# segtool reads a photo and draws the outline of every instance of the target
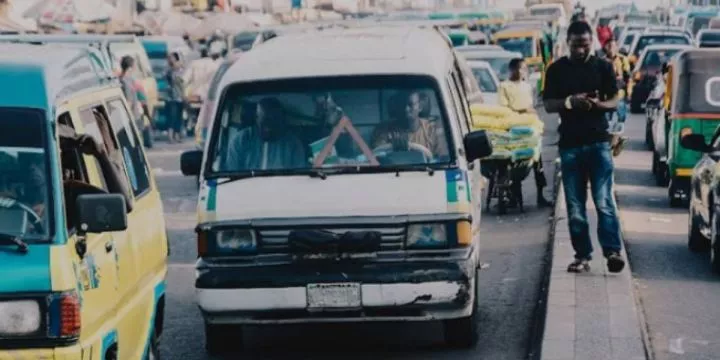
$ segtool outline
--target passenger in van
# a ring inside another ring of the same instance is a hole
[[[391,97],[388,106],[391,122],[379,125],[374,132],[372,143],[373,149],[390,143],[396,151],[407,151],[410,143],[418,144],[428,149],[432,154],[434,158],[441,158],[449,155],[442,124],[420,117],[423,109],[420,92],[415,91],[410,93],[400,92]]]
[[[255,124],[240,131],[237,136],[230,140],[225,169],[232,171],[282,169],[298,169],[307,168],[309,164],[304,145],[297,136],[287,131],[287,119],[282,103],[276,98],[264,98],[257,104],[255,116]]]
[[[89,135],[75,135],[73,130],[61,125],[67,129],[60,131],[61,140],[61,155],[79,150],[84,154],[93,156],[97,161],[104,178],[105,183],[107,187],[107,191],[79,179],[68,163],[63,163],[63,185],[65,200],[65,210],[68,229],[74,229],[77,225],[75,214],[75,204],[78,196],[86,194],[104,194],[109,193],[120,194],[125,197],[127,213],[132,211],[133,199],[125,177],[122,164],[112,160],[105,147],[99,144]],[[73,156],[63,156],[64,162],[70,162]]]

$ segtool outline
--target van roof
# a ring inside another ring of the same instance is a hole
[[[405,27],[377,27],[372,28],[334,29],[323,31],[289,35],[276,38],[241,56],[225,75],[223,83],[238,82],[248,82],[261,80],[366,74],[411,74],[444,77],[452,66],[453,54],[447,38],[436,30]]]
[[[86,47],[58,45],[0,44],[0,83],[7,84],[16,84],[12,87],[6,86],[0,87],[0,106],[47,108],[56,100],[74,93],[110,84],[113,80],[112,75],[102,68],[102,63],[96,63],[91,57],[100,57],[97,50]],[[38,91],[40,87],[44,92]]]

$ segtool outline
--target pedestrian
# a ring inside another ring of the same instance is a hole
[[[619,135],[623,133],[627,110],[627,90],[630,77],[630,63],[627,57],[619,53],[618,43],[614,38],[610,38],[606,43],[604,47],[605,56],[606,60],[612,64],[619,91],[619,97],[616,111],[607,113],[609,123],[616,126],[611,126],[611,132],[613,136],[611,143],[613,150],[613,155],[618,156],[623,148],[627,138]],[[615,113],[617,116],[617,121],[611,121]]]
[[[509,65],[509,78],[501,83],[499,89],[499,104],[521,114],[526,113],[536,113],[532,86],[526,81],[528,70],[527,66],[523,58],[515,58],[510,60]],[[541,155],[533,167],[534,175],[537,192],[537,201],[538,207],[546,207],[550,205],[543,195],[543,190],[547,185],[547,180],[544,173],[542,158]]]
[[[588,180],[591,187],[591,193],[598,217],[598,236],[609,271],[615,273],[623,270],[625,262],[620,253],[621,247],[619,220],[613,194],[614,167],[609,140],[607,112],[615,110],[618,100],[618,89],[614,70],[610,63],[592,54],[592,30],[588,23],[578,21],[571,24],[567,30],[567,38],[570,55],[559,59],[548,67],[545,91],[543,96],[545,108],[549,113],[559,113],[561,120],[559,128],[559,149],[569,228],[572,244],[575,251],[575,259],[568,267],[568,272],[585,272],[590,270],[589,262],[593,251],[586,209]]]
[[[165,76],[168,84],[168,100],[165,105],[167,114],[166,116],[168,123],[168,132],[169,142],[180,142],[183,125],[183,115],[185,91],[185,86],[183,78],[183,70],[179,55],[176,51],[168,55],[168,62],[169,66]]]
[[[136,81],[133,75],[135,64],[133,57],[129,56],[123,56],[120,63],[121,67],[121,71],[119,75],[121,86],[131,111],[132,116],[137,128],[142,132],[144,128],[144,122],[142,116],[142,107],[139,98],[138,90],[136,85]]]

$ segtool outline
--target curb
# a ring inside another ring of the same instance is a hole
[[[629,265],[620,274],[608,274],[604,267],[604,263],[597,259],[593,260],[593,271],[589,274],[568,274],[565,270],[566,263],[573,258],[567,227],[567,220],[564,215],[565,205],[559,166],[556,166],[555,193],[555,205],[550,231],[550,270],[546,276],[547,281],[546,292],[544,323],[539,354],[533,354],[537,360],[582,360],[591,353],[610,352],[612,359],[625,360],[652,360],[652,353],[649,349],[644,319]],[[594,217],[594,209],[588,209],[588,217]],[[618,200],[613,195],[616,205]],[[627,251],[623,250],[627,259]]]
[[[528,359],[533,360],[541,360],[542,352],[542,344],[543,342],[547,311],[549,287],[551,278],[552,260],[554,245],[554,241],[548,241],[546,249],[546,256],[544,259],[546,272],[541,279],[540,289],[541,293],[536,309],[536,314],[533,326],[533,334],[531,344],[531,349],[528,355]],[[555,163],[552,181],[552,193],[551,198],[554,205],[552,208],[549,220],[548,240],[554,239],[555,231],[557,223],[556,219],[557,217],[559,188],[561,183],[560,158],[556,158],[553,163]]]
[[[645,308],[641,297],[638,290],[637,284],[634,280],[632,284],[632,289],[638,311],[637,313],[644,349],[647,360],[654,360],[655,356],[649,332],[649,326],[646,320]],[[627,262],[626,266],[630,271],[630,261],[628,253],[629,246],[625,236],[624,227],[624,222],[622,218],[622,212],[618,207],[618,210],[624,248]],[[618,204],[617,189],[612,193],[614,193],[616,205]]]

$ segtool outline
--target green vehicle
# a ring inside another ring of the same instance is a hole
[[[701,134],[705,137],[706,143],[710,141],[720,123],[720,69],[717,65],[720,60],[720,51],[713,49],[690,49],[674,57],[669,67],[668,80],[665,102],[669,123],[668,142],[668,171],[669,179],[668,194],[671,207],[678,207],[686,205],[690,191],[690,178],[696,164],[703,154],[695,151],[686,149],[680,146],[680,139],[684,136],[691,134]]]

